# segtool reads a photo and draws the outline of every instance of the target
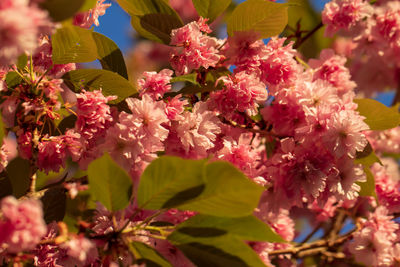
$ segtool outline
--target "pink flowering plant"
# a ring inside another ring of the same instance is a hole
[[[92,30],[112,4],[104,0],[0,0],[0,265],[5,266],[201,266],[400,266],[400,174],[398,161],[400,157],[400,0],[331,0],[320,14],[315,13],[306,0],[283,3],[265,0],[249,0],[236,4],[230,0],[117,0],[113,5],[120,5],[131,17],[131,24],[139,36],[126,64],[123,54],[111,39]],[[373,99],[378,92],[396,89],[396,94],[390,108]],[[81,63],[100,61],[101,69],[83,68]]]

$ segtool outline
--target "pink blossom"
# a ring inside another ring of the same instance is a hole
[[[325,7],[322,13],[322,21],[327,27],[325,33],[327,36],[332,37],[338,30],[343,29],[347,30],[356,25],[360,21],[365,18],[371,15],[372,11],[372,7],[365,1],[361,0],[333,0],[325,5]]]
[[[301,87],[293,87],[289,89],[283,89],[275,94],[275,99],[270,105],[266,105],[260,112],[263,118],[267,123],[272,125],[277,134],[284,136],[294,136],[296,128],[304,127],[306,124],[306,115],[302,105],[300,102],[304,100],[298,92],[301,92],[301,90],[296,90]],[[304,98],[307,102],[311,103],[313,102],[310,98]],[[309,87],[305,85],[302,89]]]
[[[2,113],[2,117],[6,127],[13,127],[14,125],[15,119],[15,115],[18,105],[20,102],[19,98],[11,95],[12,96],[6,97],[6,98],[4,102],[0,104],[1,111]]]
[[[99,17],[104,15],[106,13],[106,9],[110,7],[112,5],[110,4],[104,4],[105,0],[97,0],[95,7],[93,8],[88,11],[79,13],[74,17],[74,22],[73,20],[74,25],[80,26],[80,27],[89,29],[94,24],[95,26],[99,26]]]
[[[282,204],[291,206],[296,205],[301,206],[303,200],[313,201],[321,196],[324,191],[328,188],[327,183],[331,176],[337,175],[334,158],[325,147],[317,143],[308,142],[308,145],[296,145],[293,139],[286,138],[281,141],[281,146],[279,152],[274,154],[267,163],[266,174],[266,178],[274,184],[273,189],[275,195],[281,199],[280,203],[276,203],[278,206]]]
[[[213,92],[210,96],[210,105],[215,108],[225,116],[229,118],[235,112],[243,112],[250,116],[256,115],[258,113],[257,106],[267,100],[268,95],[265,84],[259,81],[255,74],[248,74],[243,71],[229,77],[223,76],[218,81],[223,81],[223,89]]]
[[[387,215],[387,211],[385,207],[378,207],[374,213],[369,214],[368,220],[364,219],[362,221],[362,228],[353,234],[353,240],[348,245],[349,251],[354,255],[357,262],[363,263],[369,266],[390,266],[393,262],[393,252],[394,242],[397,237],[395,231],[399,228],[398,224],[391,220],[393,217]]]
[[[137,125],[138,129],[139,135],[144,137],[150,146],[154,149],[162,149],[163,145],[161,143],[166,137],[168,135],[168,131],[162,125],[168,122],[165,112],[165,103],[158,101],[154,101],[149,97],[145,96],[140,100],[131,98],[126,100],[129,107],[132,112],[133,123]],[[124,117],[120,122],[124,122],[129,119]]]
[[[110,108],[107,104],[110,100],[113,100],[117,97],[112,97],[110,96],[106,97],[98,90],[90,92],[85,91],[77,95],[77,114],[76,129],[82,136],[84,138],[88,140],[88,142],[96,138],[104,135],[107,127],[112,123],[112,120]]]
[[[68,257],[65,264],[76,266],[80,267],[89,265],[95,261],[98,256],[97,248],[95,244],[86,238],[81,236],[77,236],[64,243],[60,247],[65,250]]]
[[[70,129],[65,132],[65,135],[61,137],[66,145],[65,149],[68,155],[69,156],[70,156],[73,161],[78,161],[84,149],[83,139],[82,141],[81,138],[80,134],[74,131],[73,129]]]
[[[260,80],[265,83],[268,87],[270,93],[274,93],[280,88],[288,87],[294,83],[298,77],[297,77],[301,70],[301,68],[294,58],[296,51],[292,48],[293,42],[289,43],[288,45],[284,46],[285,38],[277,38],[273,37],[268,43],[265,48],[265,55],[260,62],[259,70],[260,72]]]
[[[97,205],[96,209],[95,214],[93,218],[94,225],[92,229],[97,234],[105,234],[110,233],[116,230],[110,218],[112,213],[108,211],[103,205],[98,202],[97,201]]]
[[[225,55],[227,59],[227,63],[238,66],[255,65],[260,65],[257,61],[261,59],[264,55],[265,49],[265,45],[262,40],[259,40],[259,34],[255,32],[251,31],[245,31],[243,32],[236,32],[233,37],[228,37],[227,42],[227,47],[225,47]]]
[[[177,120],[172,122],[172,126],[175,130],[178,138],[182,144],[182,147],[187,154],[192,150],[198,157],[207,157],[207,150],[213,148],[217,135],[221,131],[220,122],[213,112],[207,110],[207,104],[199,102],[194,105],[192,112],[186,111],[182,113],[182,117]]]
[[[129,171],[132,168],[141,161],[149,162],[155,158],[155,152],[164,150],[164,146],[162,142],[168,137],[168,131],[163,125],[169,122],[165,113],[165,104],[161,101],[154,101],[146,93],[141,100],[129,98],[125,100],[131,110],[132,114],[121,112],[119,116],[119,122],[109,129],[104,146],[110,154],[115,160]]]
[[[13,197],[9,196],[2,199],[0,208],[1,212],[0,219],[0,246],[4,248],[11,253],[17,253],[21,251],[34,249],[33,248],[38,244],[42,237],[46,234],[47,230],[46,225],[43,219],[43,214],[40,200],[28,199],[20,201],[17,200]]]
[[[157,100],[162,98],[165,93],[171,90],[171,86],[170,81],[174,71],[167,69],[162,69],[159,73],[153,72],[143,72],[143,78],[138,80],[139,91],[141,98],[145,94],[149,95],[152,99]]]
[[[57,101],[59,96],[60,92],[63,92],[63,88],[62,90],[61,85],[63,82],[63,80],[61,79],[47,79],[46,77],[44,78],[43,78],[39,85],[39,88],[43,90],[47,97],[51,99],[52,100]]]
[[[18,135],[18,139],[17,139],[19,155],[23,158],[26,159],[31,159],[32,155],[32,133],[28,131],[24,132],[21,130],[23,132],[19,132]]]
[[[101,139],[105,137],[107,129],[113,124],[113,119],[110,107],[107,102],[115,99],[117,97],[111,96],[106,97],[98,90],[91,92],[84,91],[77,95],[77,101],[76,108],[77,120],[75,126],[75,131],[81,136],[84,146],[84,148],[79,162],[82,168],[86,168],[90,161],[102,155],[102,154],[99,150],[98,144]]]
[[[342,157],[337,164],[337,169],[340,172],[335,176],[331,177],[328,181],[328,187],[330,192],[333,193],[338,200],[353,200],[358,197],[358,192],[360,191],[360,187],[356,182],[366,182],[366,177],[361,164],[355,165],[353,159],[348,157]]]
[[[380,153],[392,153],[396,154],[400,153],[400,126],[394,128],[382,131],[371,131],[367,133],[367,138],[374,150]]]
[[[0,92],[3,92],[7,90],[7,85],[5,80],[7,73],[7,69],[5,68],[0,67]]]
[[[342,110],[342,111],[334,113],[331,119],[328,123],[327,127],[328,129],[326,135],[324,136],[325,142],[330,144],[330,148],[334,151],[338,157],[340,157],[345,154],[352,158],[354,157],[357,151],[362,151],[368,142],[365,136],[362,132],[369,129],[369,126],[363,121],[365,117],[359,116],[356,112],[349,110]]]
[[[197,214],[195,213],[197,212],[189,211],[180,211],[176,209],[170,209],[168,210],[156,218],[156,220],[161,221],[169,222],[175,224],[179,224],[187,220],[191,217]]]
[[[376,17],[374,21],[376,23],[372,27],[371,32],[372,38],[375,38],[381,49],[380,54],[388,54],[388,59],[390,59],[390,56],[396,56],[398,51],[400,48],[399,40],[400,42],[400,20],[399,16],[400,12],[400,4],[396,1],[389,1],[383,6],[376,8],[375,11]]]
[[[43,73],[47,72],[47,76],[58,78],[67,72],[71,71],[76,69],[76,63],[60,64],[53,64],[52,57],[52,47],[50,42],[47,37],[42,37],[39,41],[39,46],[35,52],[32,56],[34,67],[37,72]]]
[[[336,210],[338,206],[336,205],[338,201],[337,201],[336,197],[332,196],[328,198],[328,199],[321,208],[317,201],[315,201],[309,205],[309,209],[313,211],[316,216],[316,220],[320,222],[325,222],[334,217]]]
[[[294,221],[290,218],[289,214],[289,210],[282,209],[276,214],[270,212],[263,218],[274,230],[277,234],[278,234],[284,239],[288,241],[292,241],[294,239],[295,235],[295,225]]]
[[[38,44],[37,40],[41,34],[46,34],[50,32],[50,28],[53,27],[48,17],[46,12],[33,5],[29,6],[27,1],[16,1],[10,4],[10,1],[6,1],[6,3],[1,5],[0,12],[0,65],[5,67],[14,63],[16,63],[18,56],[25,52],[33,53]]]
[[[50,171],[58,172],[61,167],[65,167],[66,155],[67,157],[65,144],[61,137],[52,137],[50,138],[45,136],[44,140],[40,141],[38,145],[38,150],[37,165],[39,169],[43,170],[47,173]]]
[[[351,73],[353,80],[357,83],[357,88],[361,91],[367,96],[374,96],[377,91],[382,91],[388,88],[395,88],[398,82],[398,78],[393,68],[393,67],[387,63],[391,62],[381,57],[375,56],[364,58],[361,59],[359,58],[354,59],[350,68]],[[371,75],[372,72],[375,75]]]
[[[171,99],[169,96],[167,100],[166,101],[166,107],[165,112],[169,120],[176,120],[184,110],[184,106],[188,104],[188,101],[185,99],[181,100],[182,95],[180,94],[178,95],[177,95]]]
[[[2,141],[4,143],[1,145],[0,152],[0,172],[1,172],[7,167],[8,163],[16,157],[17,157],[18,153],[17,148],[17,143],[15,139],[11,137],[5,136]]]
[[[53,244],[43,244],[37,245],[34,251],[35,256],[34,261],[35,266],[43,267],[52,266],[59,266],[60,261],[65,255],[65,251],[60,249],[59,249],[58,245]],[[57,225],[55,221],[47,226],[47,234],[43,238],[43,240],[49,240],[57,237]]]
[[[80,181],[76,182],[64,183],[64,187],[67,191],[68,189],[68,194],[71,199],[75,199],[79,192],[88,190],[89,189],[88,185],[82,185]]]
[[[289,210],[284,209],[280,209],[276,212],[272,212],[265,210],[262,204],[261,205],[256,213],[257,218],[258,217],[266,223],[279,235],[285,240],[290,241],[294,239],[295,233],[295,225],[294,221],[290,218],[289,214]],[[269,259],[268,253],[274,250],[283,249],[287,249],[293,246],[288,243],[279,243],[257,242],[251,242],[250,245],[256,252],[261,258],[267,266],[272,266]],[[286,266],[285,258],[279,257],[279,266]]]
[[[353,51],[357,46],[358,45],[354,42],[353,42],[351,38],[341,37],[337,37],[334,41],[332,45],[333,50],[339,55],[349,58],[352,56]]]
[[[380,205],[384,206],[388,209],[389,213],[400,212],[400,176],[398,168],[398,163],[392,159],[386,158],[382,160],[385,166],[382,166],[377,163],[372,166],[371,170],[374,175],[375,181],[375,187],[376,193],[378,197]]]
[[[177,47],[172,54],[170,62],[172,67],[179,75],[190,73],[194,69],[198,69],[203,66],[206,70],[210,67],[215,67],[220,60],[220,57],[218,47],[222,44],[219,40],[213,37],[210,37],[202,33],[203,27],[197,22],[192,22],[184,26],[171,32],[171,40],[170,45],[173,45]]]
[[[308,64],[314,69],[313,74],[314,80],[319,79],[327,81],[335,87],[336,87],[339,95],[340,96],[348,92],[353,90],[356,86],[354,82],[349,79],[351,79],[349,70],[345,66],[346,58],[339,56],[334,54],[333,50],[329,49],[326,49],[321,52],[319,60],[311,59]]]
[[[216,158],[223,160],[229,161],[241,170],[246,175],[251,178],[255,178],[258,176],[257,169],[259,155],[249,144],[237,142],[226,136],[223,140],[223,148],[217,152]]]
[[[4,1],[0,2],[0,10],[4,9],[13,8],[18,8],[26,6],[30,3],[29,2],[28,0],[2,0]]]
[[[0,149],[0,173],[3,172],[8,164],[9,152],[7,149],[5,144],[3,144]]]

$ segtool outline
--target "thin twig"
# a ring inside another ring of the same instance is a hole
[[[344,211],[343,210],[339,210],[334,222],[333,227],[329,234],[328,240],[329,242],[329,246],[332,246],[333,243],[336,239],[337,235],[342,227],[342,225],[346,217],[346,215]]]
[[[317,31],[321,28],[323,27],[323,23],[321,21],[316,27],[309,32],[303,37],[298,39],[294,45],[293,46],[294,49],[297,49],[299,47],[308,39]]]
[[[314,235],[321,227],[323,223],[319,223],[314,229],[313,231],[309,233],[301,243],[302,244],[307,243],[305,242],[309,241],[309,239],[311,239]]]
[[[31,174],[28,192],[30,194],[34,194],[36,190],[36,182],[37,176],[36,171],[32,176]]]
[[[310,243],[299,244],[298,246],[287,249],[278,250],[272,251],[267,254],[270,256],[276,256],[280,255],[289,254],[293,255],[298,258],[306,257],[318,254],[323,254],[331,249],[335,249],[335,247],[340,245],[347,241],[348,239],[352,237],[353,233],[359,228],[357,227],[348,233],[344,235],[339,237],[331,243],[330,240],[321,239]]]
[[[400,103],[400,82],[398,86],[393,100],[391,106],[395,106],[399,101]],[[398,72],[400,72],[399,70]]]

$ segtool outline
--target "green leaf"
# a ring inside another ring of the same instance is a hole
[[[372,148],[369,142],[368,143],[367,145],[362,152],[357,152],[356,155],[355,163],[357,164],[361,164],[367,167],[371,167],[375,162],[380,163],[382,166],[382,163],[378,157],[377,157]]]
[[[235,32],[248,31],[254,31],[260,34],[260,38],[266,38],[280,34],[284,29],[288,21],[288,17],[287,10],[289,5],[262,0],[247,0],[236,7],[227,21],[227,31],[229,36],[233,36]]]
[[[142,16],[132,16],[131,24],[138,34],[147,39],[155,41],[160,43],[169,44],[171,37],[170,35],[172,30],[183,26],[180,20],[175,16],[168,14],[147,14]]]
[[[176,11],[169,6],[168,1],[160,0],[119,0],[117,1],[126,12],[132,16],[131,24],[138,34],[148,39],[162,43],[170,44],[170,34],[173,29],[182,27],[183,23]]]
[[[132,192],[132,181],[129,175],[115,163],[107,153],[102,156],[102,157],[91,162],[88,168],[88,176],[90,192],[95,199],[103,204],[109,211],[117,211],[126,207],[129,203]]]
[[[197,198],[179,207],[181,210],[191,210],[210,215],[226,217],[240,217],[252,214],[258,203],[264,188],[258,185],[246,177],[246,176],[230,163],[221,161],[217,161],[206,165],[204,170],[203,179],[206,186],[204,192]]]
[[[359,194],[361,196],[373,196],[378,202],[378,200],[375,189],[375,181],[373,173],[370,171],[369,167],[364,167],[364,171],[366,175],[367,179],[367,181],[365,182],[357,182],[357,183],[361,188]]]
[[[7,165],[6,170],[7,173],[13,188],[13,195],[17,198],[21,197],[26,194],[29,188],[30,182],[30,162],[27,160],[18,157],[14,159]]]
[[[111,71],[106,70],[94,69],[80,69],[67,72],[62,78],[71,90],[78,92],[84,89],[89,91],[98,90],[102,89],[102,93],[107,96],[117,96],[118,98],[109,102],[113,104],[118,103],[137,92],[133,85],[127,80],[121,76]]]
[[[381,130],[390,129],[396,127],[400,124],[400,114],[396,110],[392,109],[377,101],[372,99],[355,99],[354,102],[358,104],[357,110],[360,114],[366,118],[364,123],[368,124],[371,130]]]
[[[97,47],[97,52],[98,58],[103,68],[103,69],[112,71],[117,73],[126,79],[128,79],[128,76],[126,67],[122,52],[118,47],[112,40],[105,36],[96,32],[92,32],[92,35]]]
[[[62,28],[58,29],[56,33],[52,37],[52,59],[55,64],[79,63],[84,62],[90,62],[95,60],[99,57],[97,53],[97,48],[96,43],[93,37],[91,30],[87,30],[76,26],[70,25],[65,24]]]
[[[197,81],[197,73],[192,73],[188,74],[175,77],[173,77],[170,81],[171,83],[178,82],[189,82],[193,84],[199,85]]]
[[[86,0],[82,6],[79,11],[84,12],[82,11],[86,11],[95,7],[97,2],[97,0]]]
[[[176,208],[183,210],[191,210],[206,214],[227,217],[239,217],[250,215],[257,206],[262,192],[263,188],[253,182],[231,164],[227,162],[214,162],[207,164],[205,160],[186,160],[175,157],[166,157],[159,158],[151,163],[145,170],[140,181],[137,197],[138,205],[143,208],[151,209]]]
[[[385,157],[390,157],[396,160],[400,160],[400,153],[383,153],[382,156]]]
[[[11,71],[7,73],[5,80],[7,84],[7,87],[12,88],[13,88],[18,85],[22,83],[22,79],[20,75],[17,72]]]
[[[54,221],[58,222],[63,220],[66,210],[66,196],[65,192],[66,190],[62,187],[55,187],[47,190],[46,191],[41,199],[43,205],[44,219],[47,224],[52,222]]]
[[[252,215],[236,218],[227,218],[199,214],[178,225],[177,231],[195,237],[202,234],[202,229],[211,229],[211,231],[206,230],[209,234],[213,230],[219,230],[226,234],[231,234],[243,240],[254,241],[276,242],[287,243],[284,239],[276,233],[266,224],[254,216]]]
[[[23,70],[27,64],[28,60],[28,58],[26,54],[24,53],[22,54],[18,57],[17,66],[18,69]]]
[[[145,263],[147,267],[148,266],[172,267],[172,265],[161,256],[156,250],[149,246],[145,244],[140,242],[134,241],[129,246],[136,259],[138,260],[140,264]]]
[[[41,8],[42,8],[48,11],[50,16],[53,20],[53,21],[58,22],[63,21],[74,16],[81,8],[84,4],[86,0],[45,0],[39,4]]]
[[[62,134],[63,134],[69,129],[73,129],[77,120],[77,116],[73,114],[70,115],[61,120],[57,127]],[[55,132],[58,133],[58,131]]]
[[[233,74],[227,68],[223,67],[218,67],[216,68],[209,69],[207,70],[206,79],[207,83],[210,82],[214,84],[220,78],[224,76],[230,76]]]
[[[176,157],[165,156],[167,157],[161,157],[151,162],[149,166],[145,170],[142,175],[140,181],[137,194],[137,202],[140,207],[144,208],[157,210],[155,209],[169,208],[168,200],[176,206],[196,197],[200,193],[204,190],[204,183],[202,177],[202,171],[206,162],[205,160],[186,160]],[[189,194],[185,194],[185,192],[189,192]],[[177,194],[179,196],[174,198]]]
[[[117,0],[118,4],[129,14],[131,15],[142,16],[148,14],[158,14],[156,13],[164,14],[168,14],[173,15],[179,18],[179,17],[174,9],[173,9],[169,6],[168,1],[160,0]]]
[[[214,84],[208,83],[206,83],[208,84],[203,86],[192,84],[188,85],[184,87],[176,93],[174,93],[175,95],[180,94],[186,95],[190,95],[199,93],[210,92],[218,90],[218,89]]]
[[[219,1],[211,0],[192,0],[193,4],[197,11],[200,16],[205,18],[209,18],[209,23],[210,23],[216,19],[221,13],[225,11],[230,4],[232,0],[217,0]]]
[[[6,196],[11,195],[13,194],[13,190],[11,182],[9,178],[8,177],[7,173],[4,171],[0,173],[0,199],[1,199]]]
[[[257,254],[251,248],[238,238],[232,235],[226,235],[211,237],[194,237],[176,231],[168,236],[168,239],[188,257],[196,266],[231,267],[243,267],[247,266],[256,267],[265,267],[265,266]]]
[[[119,74],[125,78],[128,79],[127,71],[124,59],[122,53],[118,47],[113,41],[102,34],[70,25],[65,25],[64,27],[58,30],[56,34],[52,36],[53,52],[53,61],[57,64],[64,64],[72,62],[90,62],[99,59],[103,69],[110,70]]]

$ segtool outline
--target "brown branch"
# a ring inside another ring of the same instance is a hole
[[[338,252],[333,252],[329,249],[335,249],[335,247],[340,245],[347,241],[348,239],[352,237],[353,233],[359,228],[357,227],[348,233],[342,236],[337,237],[336,239],[332,241],[328,239],[323,239],[319,240],[309,243],[300,244],[292,248],[272,251],[268,253],[270,257],[271,256],[276,256],[281,255],[288,254],[292,255],[297,258],[301,258],[315,255],[320,254],[324,255],[324,254],[332,256],[334,255],[343,256]]]
[[[316,27],[309,32],[303,37],[298,39],[293,46],[294,49],[297,49],[299,47],[308,39],[316,32],[321,28],[323,27],[323,23],[321,21]]]
[[[344,211],[343,210],[339,210],[337,215],[336,215],[332,229],[329,234],[328,240],[331,247],[332,245],[332,244],[335,240],[337,236],[337,235],[342,227],[342,225],[346,217],[346,215]]]
[[[36,191],[36,182],[37,176],[36,172],[34,173],[30,176],[29,188],[27,193],[30,194],[34,194]]]
[[[260,136],[266,136],[279,137],[273,133],[272,132],[267,130],[255,129],[251,127],[249,127],[245,125],[241,125],[233,121],[225,119],[223,116],[219,116],[221,122],[230,126],[244,130],[255,134],[260,134]]]
[[[320,229],[323,224],[324,223],[319,223],[314,229],[313,231],[309,233],[301,243],[302,244],[307,243],[305,242],[309,241],[309,239],[311,239],[314,234]]]
[[[399,101],[400,103],[400,82],[398,86],[399,87],[397,87],[395,95],[393,100],[391,106],[395,106]],[[398,72],[400,72],[399,70]]]

